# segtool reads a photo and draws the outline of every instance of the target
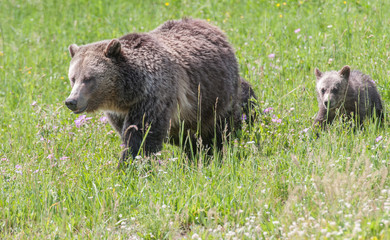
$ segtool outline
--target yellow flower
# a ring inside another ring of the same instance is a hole
[[[28,74],[31,74],[31,71],[28,71]]]
[[[344,1],[344,5],[345,4],[348,2]]]
[[[303,4],[303,1],[299,1],[299,4]]]
[[[276,7],[279,7],[280,5],[280,3],[278,3],[277,2]]]
[[[209,22],[210,20],[208,17],[207,21]]]
[[[281,14],[278,16],[281,18],[284,16]]]
[[[60,77],[63,81],[64,77],[63,76]]]
[[[283,5],[286,5],[288,3],[284,2],[283,1]]]
[[[243,16],[239,17],[242,19],[245,17]]]
[[[169,6],[169,2],[166,2],[165,5],[168,6]]]

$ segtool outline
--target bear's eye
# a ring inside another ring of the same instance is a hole
[[[334,94],[337,94],[338,93],[338,89],[336,88],[335,88],[330,91]]]
[[[90,82],[93,80],[93,77],[87,77],[89,78],[85,78],[83,82],[85,83],[89,83]]]
[[[75,82],[75,78],[71,78],[70,80],[73,85]]]
[[[325,89],[323,87],[321,90],[322,95],[323,94],[325,93]]]

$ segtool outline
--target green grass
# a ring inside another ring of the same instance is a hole
[[[336,70],[347,64],[372,76],[377,83],[386,108],[390,99],[389,62],[390,2],[384,0],[362,1],[291,1],[240,1],[236,0],[214,1],[170,1],[168,6],[162,1],[18,1],[1,0],[0,12],[0,238],[43,239],[72,238],[115,239],[150,238],[225,239],[292,238],[328,238],[383,239],[390,238],[390,186],[389,175],[390,143],[388,118],[382,128],[377,129],[373,123],[367,122],[363,130],[353,130],[338,121],[317,139],[311,131],[301,131],[311,126],[317,110],[314,69]],[[259,109],[274,108],[273,113],[262,115],[253,125],[251,131],[246,125],[241,136],[225,146],[223,157],[215,156],[207,166],[199,159],[189,163],[179,149],[166,144],[160,155],[137,160],[132,171],[121,173],[116,170],[121,142],[110,126],[99,121],[101,112],[88,116],[93,118],[80,128],[75,127],[74,120],[78,117],[65,108],[63,103],[70,91],[67,73],[70,58],[66,48],[73,43],[81,44],[118,37],[129,32],[150,31],[168,19],[177,19],[185,16],[206,19],[225,31],[236,50],[242,76],[252,83],[259,98]],[[271,122],[274,113],[283,123]]]

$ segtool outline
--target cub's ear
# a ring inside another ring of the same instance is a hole
[[[343,77],[343,78],[348,80],[349,79],[350,71],[350,67],[346,65],[346,66],[343,67],[339,72],[340,76]]]
[[[121,45],[118,39],[112,39],[108,44],[105,50],[104,51],[104,55],[107,57],[115,57],[119,55],[121,51]]]
[[[315,73],[317,81],[318,80],[322,77],[323,73],[317,68],[315,68]]]
[[[75,44],[71,44],[68,48],[70,54],[72,58],[73,58],[76,52],[78,51],[79,47]]]

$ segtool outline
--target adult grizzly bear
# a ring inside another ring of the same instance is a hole
[[[349,66],[345,66],[339,71],[333,71],[322,73],[317,67],[315,73],[317,80],[316,88],[319,107],[319,111],[315,120],[314,125],[321,125],[322,129],[328,124],[332,123],[339,109],[339,114],[346,115],[349,119],[353,115],[356,119],[358,124],[362,124],[362,123],[366,116],[372,116],[374,115],[381,120],[383,120],[383,112],[381,99],[374,82],[370,77],[356,70],[351,70]]]
[[[222,31],[202,20],[185,19],[174,21],[168,21],[149,33],[130,33],[118,39],[102,41],[80,46],[73,44],[68,47],[72,59],[70,63],[69,73],[72,89],[70,96],[65,101],[66,106],[75,113],[90,112],[103,109],[112,125],[120,135],[126,147],[121,156],[121,163],[130,156],[135,157],[138,153],[142,143],[146,155],[162,149],[163,140],[168,136],[173,143],[179,145],[179,132],[183,131],[194,148],[199,137],[203,145],[212,146],[216,138],[217,148],[221,147],[223,131],[230,131],[240,123],[241,107],[254,94],[248,83],[239,77],[239,67],[233,49]],[[246,91],[241,91],[242,84]]]

